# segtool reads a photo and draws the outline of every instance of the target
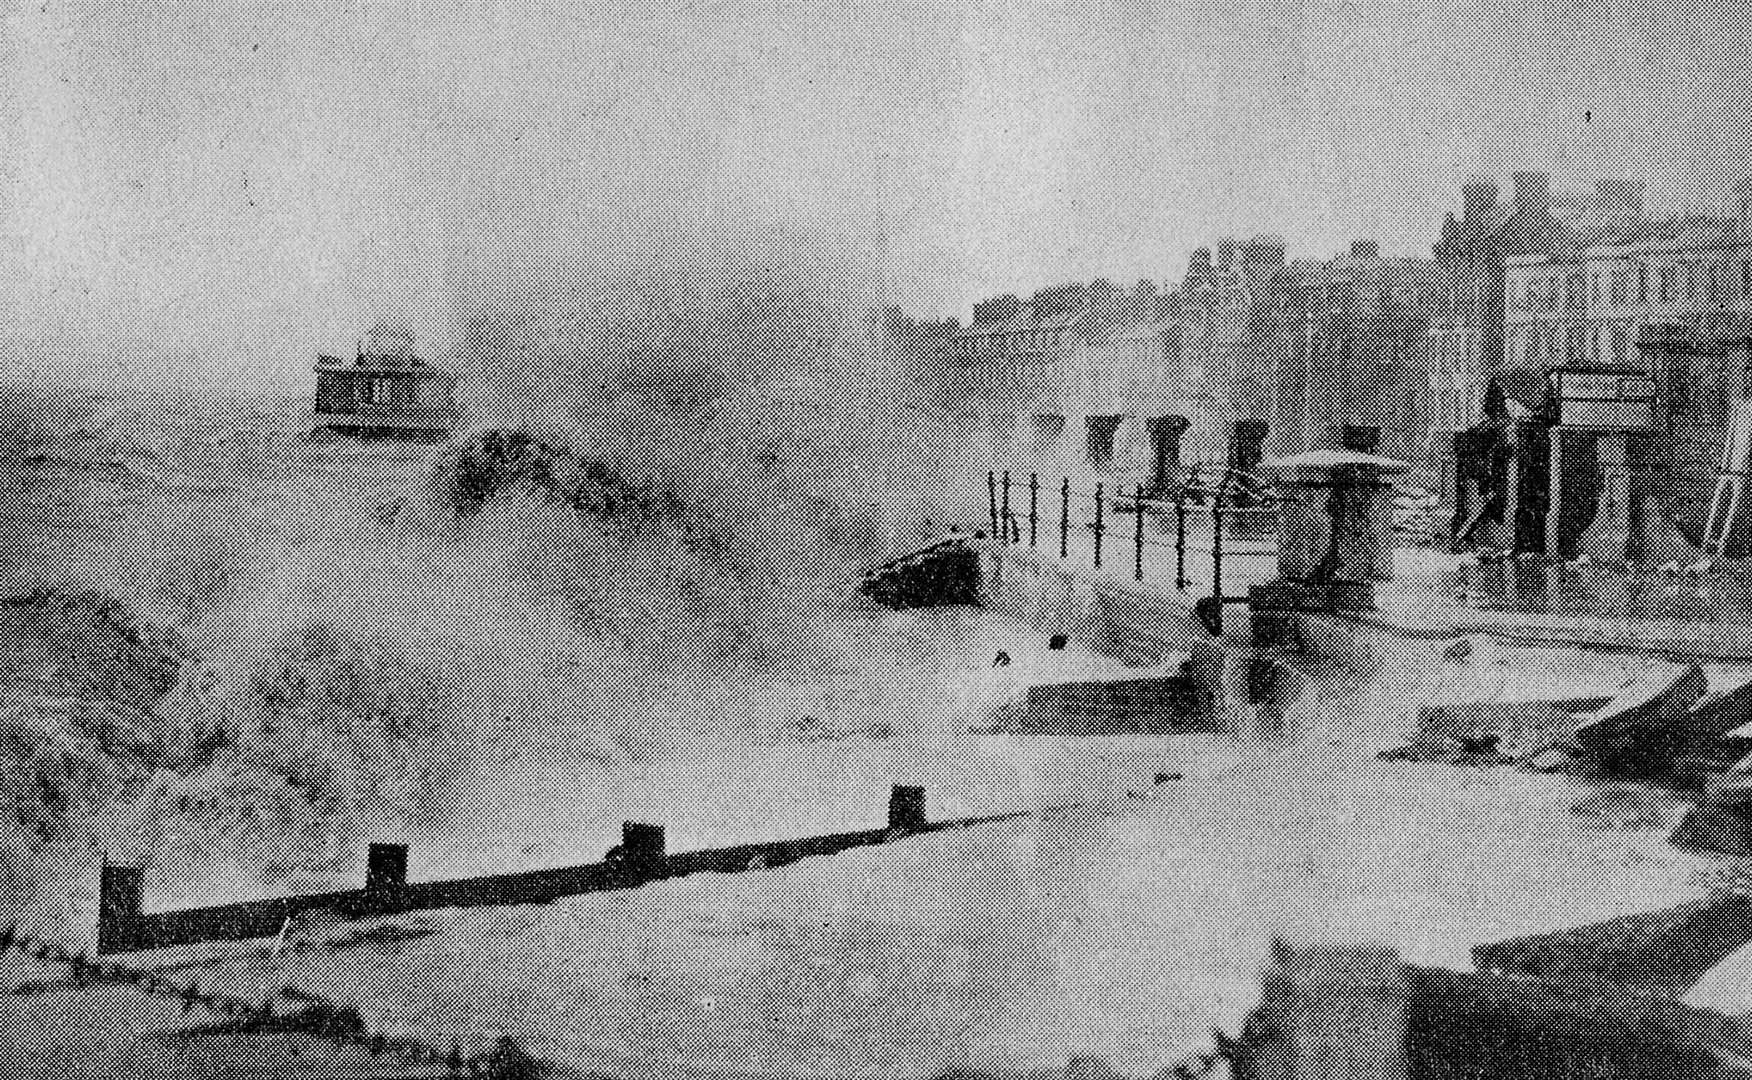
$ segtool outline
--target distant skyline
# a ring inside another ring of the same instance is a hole
[[[921,4],[890,11],[748,2],[655,10],[645,4],[393,4],[359,0],[332,4],[10,5],[4,18],[0,228],[0,374],[230,390],[302,387],[315,352],[345,349],[381,317],[411,322],[426,341],[447,341],[458,294],[477,281],[610,273],[620,256],[679,230],[801,265],[805,278],[842,268],[834,287],[857,301],[965,318],[975,299],[1072,280],[1176,279],[1191,249],[1226,235],[1283,234],[1293,255],[1333,255],[1357,238],[1379,239],[1384,254],[1426,254],[1466,179],[1536,168],[1568,190],[1609,174],[1646,179],[1651,212],[1722,209],[1752,147],[1752,13],[1727,0],[1471,3],[1436,0]]]

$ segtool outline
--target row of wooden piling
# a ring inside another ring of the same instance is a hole
[[[908,836],[1022,818],[1026,811],[934,822],[927,821],[923,787],[896,784],[891,792],[885,828],[667,854],[663,826],[634,822],[624,823],[621,842],[599,863],[564,868],[417,883],[407,882],[408,848],[403,844],[371,844],[364,888],[157,913],[144,913],[142,902],[143,871],[138,868],[102,863],[97,946],[100,956],[204,942],[266,938],[279,934],[289,921],[309,911],[328,911],[345,918],[377,917],[438,908],[543,903],[575,895],[629,889],[662,880],[705,872],[727,873],[782,866],[802,859],[880,844]]]

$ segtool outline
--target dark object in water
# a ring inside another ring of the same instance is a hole
[[[1062,651],[1068,646],[1068,636],[1063,633],[1050,635],[1048,646],[1049,650],[1056,651]]]
[[[1012,664],[1012,659],[1007,651],[1000,650],[996,655],[992,665],[996,668],[1010,667]]]
[[[899,609],[951,606],[977,606],[981,601],[981,573],[978,554],[966,541],[964,536],[957,535],[901,557],[866,572],[859,590],[883,606]]]

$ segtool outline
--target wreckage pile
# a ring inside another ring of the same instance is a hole
[[[1752,858],[1752,671],[1706,670],[1697,664],[1664,663],[1633,676],[1607,694],[1568,696],[1535,694],[1424,707],[1419,714],[1418,734],[1409,745],[1381,755],[1388,760],[1440,761],[1460,765],[1506,765],[1544,772],[1563,772],[1592,779],[1647,782],[1651,788],[1609,788],[1577,805],[1576,812],[1625,828],[1649,828],[1667,825],[1663,802],[1655,793],[1659,788],[1702,794],[1671,837],[1676,846],[1708,853]],[[1469,651],[1464,643],[1449,650],[1447,660],[1465,660]]]

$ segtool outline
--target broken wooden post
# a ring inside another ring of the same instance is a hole
[[[604,863],[614,868],[624,884],[641,882],[657,876],[665,857],[665,832],[663,826],[624,821],[622,828],[622,842],[607,853]]]
[[[401,888],[406,885],[407,875],[408,849],[407,844],[373,843],[368,847],[365,890],[377,891]]]
[[[924,828],[927,823],[925,808],[925,789],[921,786],[896,785],[892,787],[888,815],[889,830],[904,832],[915,831]]]

